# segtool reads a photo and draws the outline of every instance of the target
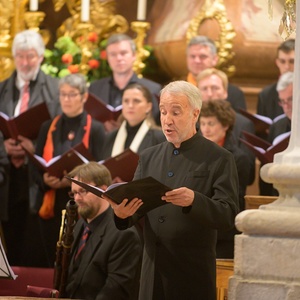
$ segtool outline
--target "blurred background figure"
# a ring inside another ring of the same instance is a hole
[[[229,102],[221,100],[215,100],[213,101],[209,101],[203,102],[199,120],[200,130],[203,136],[229,151],[233,154],[238,173],[239,181],[239,202],[240,210],[244,210],[245,208],[244,198],[249,180],[250,170],[250,164],[245,153],[238,147],[236,141],[232,135],[232,131],[235,121],[235,113]],[[216,250],[217,258],[233,258],[234,254],[234,235],[238,233],[235,227],[228,231],[218,230],[218,236]]]
[[[89,151],[95,160],[98,161],[102,159],[102,149],[105,136],[105,132],[103,124],[92,119],[84,110],[84,104],[88,98],[87,84],[83,75],[79,74],[71,74],[61,79],[59,83],[59,95],[62,112],[63,113],[55,117],[53,121],[46,121],[41,128],[37,139],[36,154],[42,157],[47,161],[54,157],[64,153],[76,145],[82,142]],[[70,184],[68,180],[64,178],[58,178],[39,171],[36,174],[35,179],[39,187],[39,193],[36,201],[36,205],[39,210],[39,218],[41,227],[43,246],[44,251],[47,255],[47,259],[46,263],[48,267],[53,267],[55,256],[55,248],[58,237],[61,220],[61,212],[66,206]]]
[[[129,148],[134,152],[140,154],[142,150],[165,141],[165,137],[159,126],[157,126],[152,114],[152,107],[153,103],[151,94],[145,86],[137,83],[134,83],[127,86],[124,91],[122,98],[122,112],[121,119],[123,119],[120,128],[108,133],[107,132],[104,148],[104,158],[113,157],[121,153],[126,149]],[[144,220],[142,218],[136,225],[139,233],[142,239],[143,224]],[[118,177],[113,179],[114,182],[120,182],[124,179]]]
[[[139,153],[146,148],[160,143],[165,141],[165,137],[161,130],[161,128],[157,126],[152,116],[152,98],[151,94],[147,88],[140,84],[135,83],[127,86],[124,90],[122,101],[122,116],[123,120],[119,129],[107,134],[104,149],[104,158],[118,155],[128,148],[137,153]]]
[[[221,100],[225,101],[229,100],[228,95],[228,78],[226,74],[222,71],[214,68],[208,68],[199,73],[197,77],[197,85],[200,91],[203,102],[209,101]],[[249,185],[253,183],[255,176],[255,157],[253,153],[246,146],[240,142],[239,138],[243,137],[243,131],[249,132],[253,134],[255,133],[254,125],[252,121],[235,111],[235,122],[232,130],[232,134],[235,139],[237,144],[240,149],[246,153],[249,161],[250,165]]]
[[[145,78],[139,78],[133,70],[133,65],[136,59],[136,46],[134,40],[125,34],[113,34],[108,38],[106,47],[107,59],[112,72],[112,76],[106,77],[92,82],[89,88],[89,92],[100,98],[105,102],[114,107],[121,105],[122,101],[122,96],[125,88],[132,83],[138,83],[148,88],[152,96],[152,110],[154,118],[157,124],[160,124],[158,104],[158,96],[161,89],[161,85]],[[119,124],[114,121],[107,121],[104,125],[108,132],[118,128]]]
[[[294,72],[287,72],[282,74],[279,79],[276,86],[278,94],[279,99],[278,104],[282,109],[284,113],[282,118],[273,123],[272,124],[269,129],[268,141],[272,144],[276,138],[283,134],[287,133],[291,131],[291,123],[293,103],[293,82]],[[273,196],[279,196],[278,192],[273,186],[273,184],[267,183],[260,179],[259,184],[260,195]]]
[[[260,92],[258,96],[257,109],[257,114],[263,115],[268,117],[272,119],[272,120],[276,117],[284,113],[279,101],[279,97],[277,89],[277,81],[267,86]],[[288,39],[279,45],[277,51],[277,55],[275,63],[279,70],[280,75],[281,75],[287,72],[294,72],[295,43],[295,39]]]
[[[206,69],[216,67],[219,59],[216,46],[213,40],[205,36],[194,36],[190,41],[187,47],[186,53],[186,57],[187,67],[189,72],[187,76],[187,81],[197,86],[197,77],[199,73]],[[234,110],[238,112],[239,108],[246,109],[246,103],[244,94],[241,89],[236,86],[229,83],[226,88],[227,94],[226,98],[231,104]]]
[[[25,30],[15,35],[12,46],[12,53],[15,66],[15,70],[10,77],[0,83],[0,111],[5,113],[10,117],[14,117],[40,103],[45,102],[52,117],[61,112],[58,99],[58,80],[50,76],[46,75],[41,71],[40,67],[44,57],[45,46],[41,35],[35,31],[29,30]],[[26,158],[22,145],[29,149],[34,153],[34,142],[24,137],[19,136],[17,141],[10,138],[4,141],[6,151],[11,164],[10,166],[9,185],[9,200],[6,214],[8,218],[3,224],[4,235],[7,247],[7,256],[11,265],[31,265],[30,259],[32,257],[23,249],[32,242],[32,227],[33,217],[29,214],[34,211],[33,203],[36,197],[37,187],[32,180],[31,171]],[[26,230],[29,233],[25,238]]]
[[[293,84],[294,72],[287,72],[282,74],[279,79],[276,87],[278,95],[279,101],[278,99],[278,104],[282,109],[284,113],[284,117],[275,122],[270,126],[269,135],[268,139],[271,144],[276,137],[284,133],[291,131],[291,124],[293,104]]]

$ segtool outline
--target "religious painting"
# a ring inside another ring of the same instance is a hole
[[[246,41],[251,42],[271,42],[280,43],[283,39],[278,32],[280,21],[282,17],[284,10],[284,1],[280,0],[272,0],[271,11],[269,11],[268,1],[256,0],[243,0],[241,5],[242,9],[241,22],[242,24],[241,31],[244,35]]]

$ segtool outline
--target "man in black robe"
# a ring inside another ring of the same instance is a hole
[[[147,149],[141,153],[139,163],[134,179],[138,179],[151,176],[173,189],[160,198],[167,203],[145,214],[144,237],[144,252],[141,276],[140,299],[195,299],[216,300],[216,245],[217,229],[229,229],[233,227],[235,217],[239,210],[238,199],[238,180],[236,167],[232,154],[200,135],[196,130],[196,125],[201,109],[201,98],[199,89],[186,81],[175,81],[167,85],[161,92],[160,108],[162,129],[168,141]],[[143,204],[142,199],[134,198],[129,204],[126,196],[122,203],[118,205],[106,198],[111,204],[115,213],[115,223],[120,230],[133,225],[142,216],[138,210]]]

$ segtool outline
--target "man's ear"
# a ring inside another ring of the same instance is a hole
[[[194,117],[196,120],[197,123],[199,120],[200,113],[200,109],[194,109],[193,113]]]

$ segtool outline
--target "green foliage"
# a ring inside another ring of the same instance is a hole
[[[52,50],[46,48],[44,55],[44,61],[41,67],[43,72],[54,77],[62,78],[68,74],[79,72],[79,66],[81,62],[81,48],[73,41],[71,37],[64,36],[57,39]],[[93,50],[91,59],[89,61],[89,70],[86,76],[88,82],[90,82],[111,75],[111,70],[107,61],[105,47],[106,49],[107,40],[103,40],[97,43],[97,47]],[[145,60],[146,67],[143,71],[143,75],[149,74],[153,74],[154,70],[150,67],[154,65],[155,58],[153,54],[153,50],[151,46],[146,45],[144,48],[150,51],[150,56]]]

